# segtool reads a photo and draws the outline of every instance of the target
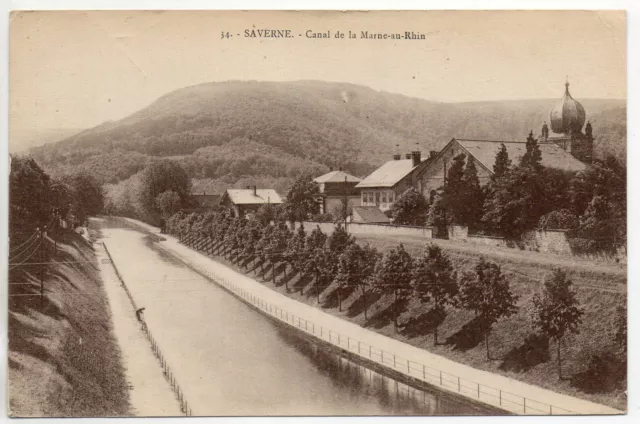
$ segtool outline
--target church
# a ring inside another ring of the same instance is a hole
[[[593,156],[593,143],[592,128],[590,123],[585,124],[586,116],[585,109],[577,100],[573,99],[569,91],[569,83],[565,82],[565,95],[551,110],[549,116],[552,134],[549,133],[549,126],[544,122],[537,140],[542,156],[542,166],[574,172],[584,170],[591,161]],[[448,169],[452,162],[454,157],[462,153],[474,160],[481,186],[485,184],[491,179],[496,156],[503,143],[513,164],[517,164],[526,151],[526,141],[485,140],[454,138],[416,175],[417,184],[416,188],[431,202],[436,194],[436,190],[444,185]]]

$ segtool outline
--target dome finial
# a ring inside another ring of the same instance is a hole
[[[569,84],[570,86],[568,79],[568,75],[566,75],[565,86],[565,94],[569,94]]]

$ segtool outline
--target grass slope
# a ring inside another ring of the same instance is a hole
[[[492,360],[487,361],[481,325],[470,311],[449,309],[446,318],[436,316],[430,304],[421,304],[414,300],[398,305],[404,310],[399,319],[399,332],[394,331],[392,319],[392,297],[379,297],[368,294],[368,320],[364,318],[364,305],[360,292],[353,292],[343,299],[341,312],[334,285],[319,288],[321,304],[318,304],[315,283],[312,278],[292,275],[291,270],[286,270],[286,290],[284,266],[277,264],[273,275],[271,264],[258,264],[250,257],[249,268],[240,267],[222,257],[215,258],[239,271],[254,276],[276,291],[299,301],[321,308],[327,312],[388,336],[465,364],[570,395],[611,406],[622,410],[626,410],[626,367],[621,357],[609,353],[615,351],[612,332],[616,307],[626,303],[626,275],[608,267],[584,267],[581,263],[567,269],[576,286],[577,296],[585,312],[579,334],[566,338],[562,346],[563,374],[566,378],[560,381],[557,377],[555,344],[536,334],[532,328],[529,307],[532,297],[539,289],[542,279],[555,267],[548,257],[537,262],[535,254],[529,254],[524,262],[515,257],[505,257],[499,253],[487,259],[498,263],[508,276],[512,290],[520,296],[518,313],[497,323],[490,334],[490,348]],[[458,272],[469,270],[476,264],[480,256],[474,249],[459,249],[443,246]],[[396,241],[383,238],[369,237],[356,240],[362,244],[368,243],[383,251],[397,245]],[[424,241],[405,241],[405,247],[414,256],[422,252]],[[435,322],[440,322],[438,334],[439,344],[434,346],[432,333]],[[590,363],[591,355],[597,355],[601,360],[600,364]]]
[[[11,296],[9,303],[9,409],[12,417],[97,417],[130,415],[129,397],[120,351],[112,331],[109,306],[98,272],[91,244],[79,234],[66,231],[49,235],[53,238],[45,242],[49,256],[44,285],[46,299],[41,309],[39,296]],[[39,293],[39,265],[18,267],[10,272],[10,295],[31,295]],[[54,238],[57,242],[57,251],[54,252]]]

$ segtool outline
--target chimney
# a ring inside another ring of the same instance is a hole
[[[342,171],[343,170],[342,167],[339,167],[339,171]]]
[[[333,168],[331,165],[329,168],[330,172],[334,171],[333,170]]]
[[[412,153],[406,153],[405,156],[406,159],[412,159]]]
[[[438,153],[437,151],[433,150],[431,150],[430,153],[429,159],[432,159],[436,157]]]
[[[399,144],[396,144],[396,152],[393,156],[393,160],[400,160],[401,158],[401,156],[399,152]]]
[[[254,196],[257,196],[257,187],[255,184],[253,187],[253,192]]]
[[[203,194],[203,196],[206,196],[206,191],[204,191]]]
[[[413,162],[413,167],[415,167],[421,163],[421,152],[419,151],[413,151],[411,154],[411,155]]]
[[[248,185],[244,187],[247,189],[251,189],[251,186]]]

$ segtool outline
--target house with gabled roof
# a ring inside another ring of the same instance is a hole
[[[432,160],[417,176],[419,182],[416,186],[428,200],[433,201],[437,190],[444,185],[446,176],[454,157],[462,153],[474,160],[478,173],[478,177],[481,185],[487,184],[493,174],[493,167],[496,155],[504,143],[509,157],[513,164],[517,164],[526,152],[526,142],[514,141],[479,140],[453,138]],[[550,142],[546,143],[538,143],[542,156],[541,164],[545,167],[574,172],[585,170],[587,165],[576,158],[556,143]]]
[[[280,195],[273,189],[259,189],[255,186],[244,189],[227,189],[220,200],[220,205],[226,208],[236,217],[242,217],[250,213],[255,213],[260,206],[267,204],[277,205],[283,203]]]
[[[319,200],[321,208],[321,213],[334,213],[346,201],[349,208],[360,205],[360,190],[356,188],[357,184],[363,180],[345,172],[341,169],[329,172],[314,179],[313,181],[318,184],[320,193]]]
[[[406,190],[411,187],[416,187],[419,182],[417,177],[427,165],[431,162],[431,158],[423,159],[420,151],[415,151],[406,154],[404,159],[398,154],[394,155],[393,160],[387,162],[373,172],[358,184],[354,187],[361,190],[361,206],[376,206],[383,211],[389,210],[391,206],[400,195]]]

